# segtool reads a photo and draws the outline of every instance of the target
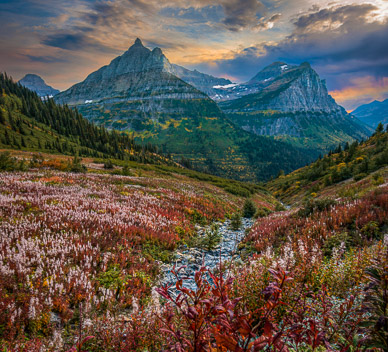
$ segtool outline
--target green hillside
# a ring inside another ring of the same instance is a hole
[[[134,160],[153,163],[172,163],[156,153],[157,149],[150,145],[142,146],[136,143],[126,134],[115,131],[108,131],[104,128],[95,126],[80,115],[77,111],[65,106],[58,105],[52,100],[42,101],[37,94],[14,82],[4,74],[0,74],[0,148],[15,149],[72,155],[77,155],[104,158],[113,158],[125,160]]]
[[[362,194],[380,183],[384,183],[384,179],[388,174],[388,131],[380,124],[373,135],[367,140],[360,143],[356,141],[351,144],[347,144],[344,148],[340,146],[334,151],[305,167],[295,171],[287,175],[281,175],[277,178],[269,183],[269,187],[279,199],[288,203],[293,203],[316,197],[324,197],[330,195],[340,195],[353,196],[358,193]]]
[[[161,151],[171,153],[174,159],[178,160],[182,157],[189,160],[195,169],[225,177],[238,179],[246,181],[264,181],[275,175],[282,169],[290,171],[314,159],[318,154],[309,150],[291,146],[290,144],[278,141],[271,137],[254,135],[238,128],[221,114],[221,117],[212,117],[200,116],[188,118],[170,119],[162,123],[153,121],[149,121],[142,132],[135,132],[135,140],[153,144],[159,147]]]

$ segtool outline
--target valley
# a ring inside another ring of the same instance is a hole
[[[348,113],[329,95],[325,83],[308,63],[293,65],[278,61],[270,64],[245,83],[237,83],[172,64],[158,47],[150,51],[138,38],[127,51],[65,91],[58,93],[38,76],[28,75],[16,84],[6,73],[0,75],[0,342],[3,351],[62,351],[66,352],[149,351],[385,351],[387,347],[387,327],[388,189],[388,129],[381,121],[373,128]],[[368,107],[363,107],[363,120],[371,121]]]

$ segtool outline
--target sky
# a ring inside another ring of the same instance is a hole
[[[207,0],[97,0],[0,0],[0,71],[5,71],[17,80],[29,73],[39,74],[49,84],[55,88],[63,90],[84,79],[91,73],[128,49],[138,36],[148,48],[160,47],[171,62],[237,82],[247,81],[267,65],[275,61],[283,61],[290,64],[299,64],[306,61],[325,79],[331,95],[349,111],[364,103],[388,98],[388,0],[353,0],[334,1],[312,0],[228,0],[213,1]]]

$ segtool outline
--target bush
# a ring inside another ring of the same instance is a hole
[[[17,169],[17,166],[16,159],[11,157],[9,152],[2,152],[4,153],[0,153],[0,170],[3,171],[12,171]]]
[[[231,218],[231,229],[235,231],[239,230],[242,224],[241,217],[240,213],[237,212],[233,214]]]
[[[257,218],[262,218],[267,216],[271,214],[272,212],[271,210],[266,207],[262,207],[264,208],[259,208],[256,212],[254,217]]]
[[[214,249],[219,243],[221,240],[222,235],[218,232],[219,228],[220,227],[216,224],[212,224],[210,228],[211,229],[206,230],[205,236],[204,237],[201,241],[200,243],[200,247],[205,249],[209,251]]]
[[[371,221],[369,222],[361,228],[361,232],[366,238],[370,240],[375,239],[379,239],[380,235],[380,231],[378,223],[375,221]]]
[[[310,215],[314,212],[317,211],[322,211],[327,210],[331,207],[338,203],[335,200],[327,198],[323,199],[308,200],[306,204],[305,202],[305,206],[298,211],[298,216],[302,217],[306,217]]]
[[[71,164],[69,165],[68,169],[70,172],[79,173],[83,173],[87,171],[86,166],[81,163],[82,159],[80,159],[76,154],[73,159]]]
[[[275,211],[283,211],[287,209],[281,204],[281,203],[277,203],[275,207]]]
[[[128,166],[129,165],[125,165],[122,170],[122,172],[121,172],[123,176],[131,176],[133,175]]]
[[[256,211],[257,210],[255,205],[251,199],[247,199],[244,204],[243,209],[243,217],[247,218],[251,218],[255,215]]]
[[[360,173],[356,175],[355,174],[354,179],[356,181],[358,181],[368,176],[366,173]]]
[[[104,169],[113,169],[114,167],[113,162],[109,159],[105,161],[104,164]]]

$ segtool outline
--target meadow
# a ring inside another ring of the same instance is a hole
[[[387,350],[388,268],[388,179],[383,167],[358,180],[353,179],[314,189],[313,195],[310,188],[293,189],[290,199],[305,199],[287,210],[261,186],[244,184],[169,166],[126,163],[116,160],[104,164],[92,159],[76,160],[62,157],[14,152],[15,159],[2,153],[1,164],[15,171],[0,172],[0,343],[3,351],[297,351],[383,351]],[[197,290],[187,289],[177,267],[175,288],[160,284],[161,265],[174,261],[176,251],[196,246],[198,233],[217,221],[229,219],[238,227],[240,215],[256,217],[232,260],[221,264],[214,273],[202,266],[195,274]],[[281,177],[273,182],[283,183],[295,175]]]

